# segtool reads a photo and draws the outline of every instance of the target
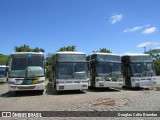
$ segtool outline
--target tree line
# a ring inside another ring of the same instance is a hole
[[[146,51],[146,53],[151,55],[155,64],[156,75],[160,75],[160,49],[154,49]],[[25,44],[21,46],[15,46],[15,49],[14,47],[15,52],[44,52],[46,51],[42,48],[34,47],[36,48],[31,48],[27,45]],[[48,53],[46,57],[47,62],[46,69],[47,73],[46,71],[46,77],[49,77],[51,73],[52,69],[55,56],[55,54],[53,53]],[[71,46],[62,47],[58,50],[57,51],[57,52],[64,51],[77,51],[76,46],[71,45]],[[6,55],[0,54],[0,65],[4,65],[6,64],[6,60],[7,62],[10,58],[10,55]],[[112,53],[111,51],[105,48],[100,48],[99,50],[91,51],[94,52],[108,53]]]

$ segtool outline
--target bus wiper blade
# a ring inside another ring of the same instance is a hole
[[[80,78],[78,79],[82,79],[82,75],[86,72],[84,71],[80,72],[75,72],[75,76],[76,75]]]
[[[26,77],[36,77],[36,76],[32,71],[29,66],[26,68]],[[28,76],[28,71],[30,74]]]
[[[145,74],[147,77],[147,71],[152,78],[152,75],[148,69],[147,70],[147,66],[145,70]]]

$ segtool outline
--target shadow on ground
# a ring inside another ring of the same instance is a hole
[[[15,92],[9,91],[8,92],[1,94],[0,97],[18,97],[31,96],[36,96],[41,95],[45,92],[42,93],[42,91],[19,91]]]
[[[94,92],[120,92],[121,90],[120,89],[112,88],[101,88],[89,87],[88,90],[85,91]]]

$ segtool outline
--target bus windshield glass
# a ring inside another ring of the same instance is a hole
[[[20,55],[12,57],[11,66],[9,74],[10,77],[31,77],[40,76],[44,76],[44,69],[43,56],[39,55],[23,55],[21,56]]]
[[[85,54],[57,54],[56,57],[56,61],[86,61],[86,59]]]
[[[0,77],[4,77],[5,76],[6,68],[4,67],[0,67]]]
[[[155,76],[155,74],[154,67],[152,63],[133,63],[135,64],[131,64],[131,72],[133,77],[141,77],[144,76],[142,77],[147,76],[145,77]]]
[[[99,61],[104,61],[117,62],[121,62],[120,56],[108,55],[96,55],[96,59]]]
[[[152,60],[151,56],[130,56],[130,62],[152,62]]]
[[[72,63],[57,63],[56,75],[58,79],[83,79],[87,78],[87,71],[86,73],[87,69],[87,63],[78,63],[74,62]]]
[[[108,76],[112,77],[116,76],[117,77],[122,76],[121,73],[121,64],[119,63],[97,63],[96,66],[96,72],[98,77],[110,77]]]

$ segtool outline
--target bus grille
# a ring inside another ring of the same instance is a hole
[[[21,89],[33,89],[37,86],[31,86],[25,87],[19,86],[16,88]]]

